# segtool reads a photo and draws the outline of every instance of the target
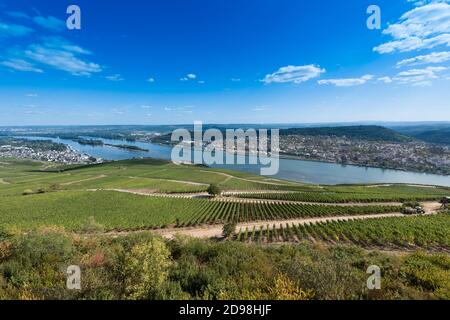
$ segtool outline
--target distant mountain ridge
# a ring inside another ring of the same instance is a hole
[[[409,142],[414,140],[413,138],[402,134],[391,129],[375,125],[362,125],[358,126],[325,127],[311,128],[296,128],[280,130],[280,135],[293,135],[316,136],[327,136],[346,137],[352,139],[358,139],[370,141],[399,142]]]

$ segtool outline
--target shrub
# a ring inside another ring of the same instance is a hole
[[[229,239],[235,234],[236,230],[236,228],[237,224],[234,222],[228,222],[223,226],[223,230],[222,233],[224,237],[225,238]]]
[[[217,196],[221,194],[221,190],[217,185],[213,184],[211,184],[208,188],[207,190],[208,194],[212,195],[213,196]]]
[[[128,299],[157,299],[163,295],[163,291],[164,285],[168,278],[169,273],[169,269],[172,264],[170,257],[170,252],[163,241],[157,238],[153,238],[147,242],[135,245],[130,252],[126,254],[124,264],[124,272],[126,276],[126,290]]]

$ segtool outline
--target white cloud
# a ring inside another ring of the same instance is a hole
[[[52,16],[45,17],[43,16],[37,16],[33,18],[33,21],[38,25],[51,31],[55,31],[58,32],[64,30],[65,26],[66,25],[64,21],[59,19]]]
[[[151,109],[151,106],[149,105],[141,105],[141,108],[144,109]]]
[[[415,50],[431,49],[437,46],[444,45],[450,46],[450,5],[445,2],[433,2],[413,9],[403,14],[397,23],[389,25],[389,27],[383,31],[383,34],[391,36],[393,40],[383,44],[374,48],[374,51],[383,54],[397,52],[407,52]]]
[[[180,81],[185,81],[194,80],[198,77],[196,76],[198,75],[191,73],[189,74],[188,74],[181,78]]]
[[[0,65],[2,65],[14,70],[18,71],[31,72],[39,73],[43,73],[43,70],[38,68],[29,62],[22,59],[11,59],[4,61],[0,62]]]
[[[417,56],[413,58],[403,60],[397,63],[397,67],[409,66],[413,66],[429,64],[433,64],[442,63],[448,61],[450,61],[450,51],[448,52],[434,52],[430,54]]]
[[[95,63],[84,60],[78,56],[85,55],[90,55],[90,52],[61,38],[46,38],[43,43],[29,45],[23,52],[15,53],[24,59],[28,59],[36,63],[54,68],[55,69],[65,71],[73,75],[80,76],[88,76],[102,71],[102,67]]]
[[[7,15],[11,16],[9,17],[18,18],[22,18],[27,19],[31,18],[25,13],[20,11],[10,11],[6,13],[8,14]]]
[[[124,80],[122,76],[119,74],[113,74],[115,75],[105,76],[105,79],[110,80],[108,81],[119,82]]]
[[[258,112],[263,111],[265,111],[269,109],[269,106],[261,105],[263,106],[258,106],[252,109],[252,111]]]
[[[156,82],[155,81],[155,79],[151,77],[149,78],[145,81],[152,83]]]
[[[386,83],[387,84],[388,84],[393,82],[392,78],[388,76],[383,76],[385,77],[381,77],[376,80]]]
[[[412,69],[407,71],[399,72],[396,76],[392,78],[393,82],[401,84],[416,86],[430,86],[433,80],[441,78],[440,73],[448,69],[445,67],[428,67],[423,69]]]
[[[317,82],[321,85],[334,85],[338,87],[348,87],[362,85],[373,79],[375,77],[372,75],[365,75],[359,78],[353,78],[333,79],[321,80]]]
[[[291,65],[289,66],[282,67],[275,72],[271,74],[266,75],[262,81],[266,84],[275,83],[294,83],[299,84],[320,76],[321,74],[325,72],[325,69],[320,68],[320,66],[313,65],[297,66],[293,66]]]
[[[234,82],[239,82],[242,80],[239,78],[231,78],[231,81]]]
[[[25,36],[33,32],[34,32],[34,30],[30,28],[21,25],[13,24],[9,24],[1,22],[0,23],[0,38],[13,37],[18,37]]]
[[[450,0],[408,0],[406,1],[411,2],[416,6],[422,6],[431,3],[446,3],[450,2]]]
[[[38,94],[34,93],[29,93],[25,95],[28,97],[38,97]]]

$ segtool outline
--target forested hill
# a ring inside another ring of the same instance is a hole
[[[364,125],[360,126],[353,126],[331,127],[305,128],[296,128],[280,130],[280,135],[293,135],[316,136],[330,136],[345,137],[353,139],[358,139],[372,141],[399,142],[408,142],[413,140],[411,137],[403,135],[393,130],[381,126],[369,125]]]
[[[431,143],[445,144],[450,145],[450,128],[446,128],[446,129],[437,130],[433,130],[419,133],[415,135],[415,137],[421,140]]]

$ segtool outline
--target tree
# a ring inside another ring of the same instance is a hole
[[[159,295],[162,291],[164,285],[168,278],[169,273],[169,269],[172,265],[172,261],[170,257],[170,252],[163,241],[156,238],[154,238],[145,243],[135,245],[125,257],[125,267],[127,299],[158,299]]]
[[[228,222],[223,226],[223,230],[222,233],[224,237],[228,239],[232,237],[235,233],[236,229],[236,225],[237,226],[235,222]]]
[[[220,189],[217,185],[213,184],[211,184],[208,188],[207,190],[208,194],[212,195],[213,196],[217,196],[221,194],[221,190]]]

